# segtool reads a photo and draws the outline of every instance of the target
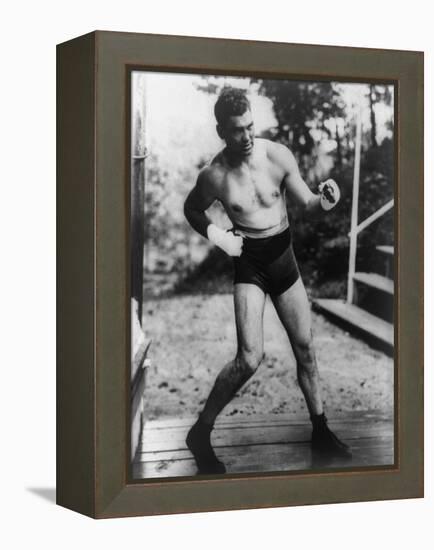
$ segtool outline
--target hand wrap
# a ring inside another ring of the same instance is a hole
[[[320,195],[320,202],[322,209],[326,211],[330,210],[336,206],[340,199],[340,192],[339,188],[334,180],[329,179],[320,184],[318,188]]]
[[[213,224],[210,224],[207,229],[207,235],[209,240],[224,251],[224,252],[230,256],[240,256],[242,252],[243,240],[242,236],[234,235],[232,232],[223,230]]]

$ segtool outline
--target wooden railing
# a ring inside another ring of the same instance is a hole
[[[349,263],[347,293],[347,303],[353,304],[354,300],[354,281],[356,270],[357,242],[358,234],[390,210],[394,205],[394,199],[391,200],[359,224],[358,221],[358,208],[359,196],[360,174],[361,148],[362,124],[362,112],[360,107],[357,115],[356,130],[355,158],[353,182],[353,190],[351,220],[351,228],[349,234],[350,242]]]

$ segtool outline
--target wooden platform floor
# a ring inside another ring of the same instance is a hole
[[[312,454],[310,447],[311,427],[310,422],[306,419],[295,418],[288,415],[254,415],[233,419],[224,418],[216,423],[212,436],[212,443],[218,457],[225,463],[228,473],[241,473],[287,471],[336,468],[347,468],[392,465],[394,461],[393,419],[375,412],[345,413],[345,418],[329,418],[329,425],[339,437],[351,446],[353,453],[352,460],[319,461]],[[177,419],[177,418],[145,422],[140,444],[133,465],[133,479],[166,477],[193,476],[197,474],[196,466],[191,454],[184,443],[189,427],[195,422],[194,418]]]

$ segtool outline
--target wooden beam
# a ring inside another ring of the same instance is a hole
[[[355,230],[358,223],[358,203],[359,193],[360,171],[361,149],[362,119],[362,94],[360,90],[360,96],[358,109],[357,113],[356,130],[355,157],[354,163],[353,186],[353,191],[351,217],[350,245],[349,260],[348,284],[347,291],[347,303],[353,303],[354,297],[354,288],[353,277],[356,266],[357,242],[357,233]]]

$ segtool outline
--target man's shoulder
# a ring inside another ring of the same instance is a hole
[[[199,177],[202,180],[214,183],[218,183],[221,179],[224,174],[224,163],[222,155],[222,152],[219,152],[200,170]]]
[[[267,156],[271,162],[276,163],[286,168],[288,164],[292,165],[295,160],[294,156],[290,149],[285,145],[281,143],[263,139],[265,143],[264,145],[266,152]]]
[[[285,145],[281,143],[272,141],[264,138],[257,139],[260,141],[262,146],[269,156],[287,154],[291,154],[289,148]]]
[[[222,180],[223,178],[222,168],[220,164],[216,162],[214,158],[207,164],[201,169],[198,175],[197,182],[199,186],[203,186],[217,188]]]

